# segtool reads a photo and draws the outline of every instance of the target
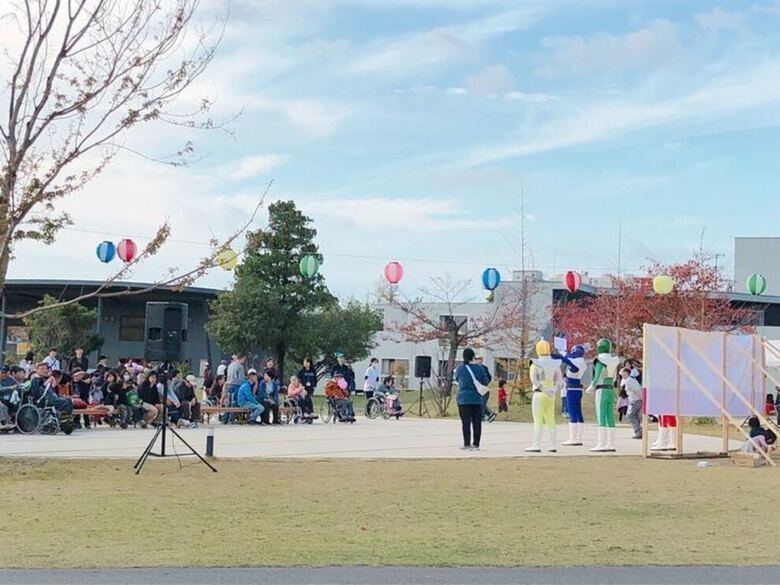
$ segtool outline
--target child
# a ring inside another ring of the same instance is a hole
[[[749,438],[742,446],[741,451],[750,453],[757,452],[767,452],[775,442],[776,438],[773,432],[769,441],[768,438],[768,432],[760,426],[760,422],[757,416],[753,416],[748,419],[749,433]]]
[[[627,414],[629,404],[629,400],[628,395],[624,387],[620,391],[617,403],[617,408],[619,416],[619,422],[622,422],[623,417]]]
[[[499,379],[498,384],[498,413],[504,412],[508,413],[507,395],[505,387],[506,385],[506,380],[502,379]]]

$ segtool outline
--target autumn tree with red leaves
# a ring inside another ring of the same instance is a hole
[[[649,267],[643,276],[612,277],[612,288],[598,289],[592,296],[574,301],[560,300],[554,307],[554,319],[555,329],[566,334],[570,344],[593,344],[602,336],[612,340],[615,351],[626,357],[642,359],[643,323],[682,327],[704,331],[748,329],[752,314],[749,310],[730,304],[727,293],[729,282],[720,268],[697,259],[693,259],[683,263],[667,265],[656,263]],[[674,282],[674,289],[669,295],[658,295],[653,291],[652,278],[660,274],[670,275]]]
[[[489,310],[479,317],[469,316],[467,321],[457,317],[465,312],[460,308],[472,301],[468,297],[471,281],[457,281],[449,275],[431,278],[429,286],[420,289],[420,296],[411,300],[388,285],[380,287],[379,296],[383,301],[399,309],[409,317],[407,322],[388,325],[386,331],[389,335],[409,342],[420,343],[438,340],[441,344],[445,366],[439,374],[439,383],[434,392],[434,404],[440,416],[446,413],[452,398],[453,373],[459,349],[469,346],[476,348],[491,348],[509,341],[508,333],[519,327],[522,317],[522,306],[520,296],[506,298],[500,303],[494,303]]]

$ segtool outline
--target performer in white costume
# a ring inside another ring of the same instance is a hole
[[[536,351],[538,358],[531,360],[530,375],[533,389],[532,408],[534,423],[532,445],[524,450],[528,452],[541,452],[541,444],[544,426],[548,426],[549,436],[548,452],[557,452],[556,442],[555,401],[556,393],[562,386],[561,361],[552,358],[550,345],[547,341],[541,340],[536,345]]]

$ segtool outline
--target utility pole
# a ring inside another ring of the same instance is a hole
[[[615,347],[616,351],[619,351],[620,343],[620,320],[621,300],[622,268],[621,264],[622,260],[622,220],[619,224],[618,243],[617,266],[617,280],[618,290],[616,306],[616,324]]]

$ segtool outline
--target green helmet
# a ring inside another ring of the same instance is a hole
[[[611,341],[606,338],[602,338],[597,341],[596,348],[598,354],[607,353],[611,353]]]

